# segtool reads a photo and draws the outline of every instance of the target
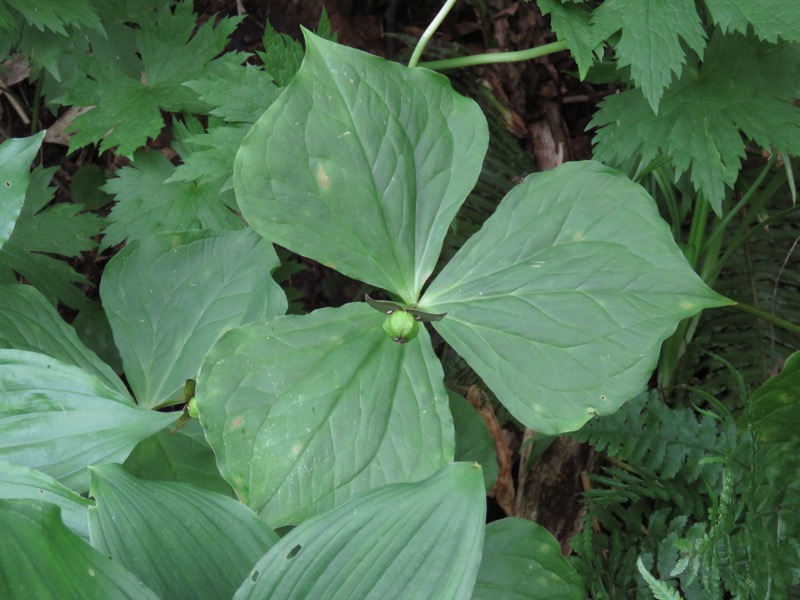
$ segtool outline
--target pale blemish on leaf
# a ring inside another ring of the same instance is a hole
[[[679,305],[682,310],[695,310],[696,306],[697,305],[693,302],[689,301],[681,301]]]
[[[330,179],[326,169],[322,164],[318,164],[316,175],[317,184],[320,190],[324,192],[328,191],[330,187]]]
[[[303,445],[299,443],[293,445],[291,449],[291,453],[293,457],[298,457],[301,453],[303,449]]]
[[[235,429],[241,427],[244,423],[244,418],[241,416],[234,418],[232,422],[231,423],[231,429]]]

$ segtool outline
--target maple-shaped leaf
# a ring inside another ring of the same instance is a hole
[[[537,4],[544,15],[550,15],[551,27],[558,37],[566,42],[578,67],[580,79],[584,79],[595,58],[594,50],[598,44],[593,41],[593,37],[590,20],[591,16],[591,10],[588,6],[572,3],[563,3],[559,0],[537,0]]]
[[[183,162],[165,182],[196,182],[200,184],[206,184],[210,187],[215,186],[221,192],[230,192],[233,188],[233,172],[235,155],[250,127],[249,123],[211,126],[208,131],[184,137],[183,144],[192,149],[187,152],[181,152]]]
[[[660,99],[674,77],[680,75],[686,62],[685,44],[702,58],[706,37],[694,0],[607,0],[593,12],[594,46],[621,30],[621,35],[615,47],[620,67],[630,66],[632,76],[648,101],[654,112],[658,112]]]
[[[800,152],[800,109],[791,103],[800,93],[800,47],[788,45],[780,47],[738,34],[724,34],[717,30],[709,43],[703,64],[697,69],[688,69],[663,97],[659,115],[654,114],[641,91],[636,89],[607,97],[589,125],[600,127],[595,138],[595,158],[609,164],[622,165],[633,156],[638,156],[643,165],[662,153],[670,156],[674,164],[676,181],[687,170],[695,188],[709,200],[716,213],[720,215],[726,186],[732,187],[737,178],[745,150],[743,135],[761,147],[796,155]]]
[[[204,103],[211,107],[209,114],[220,117],[228,122],[254,123],[280,94],[281,90],[274,82],[272,76],[262,69],[252,65],[243,66],[237,62],[214,63],[203,74],[201,79],[188,81],[185,85],[192,89]]]
[[[109,180],[103,188],[107,192],[115,195],[116,203],[108,218],[109,223],[101,247],[106,248],[127,240],[147,238],[156,233],[171,231],[184,231],[196,229],[235,230],[243,228],[243,223],[231,209],[236,206],[233,193],[221,194],[218,184],[180,181],[167,181],[175,172],[175,168],[160,152],[136,152],[132,166],[119,169],[116,178]]]
[[[182,2],[175,6],[173,12],[168,9],[145,12],[136,35],[136,50],[140,62],[138,72],[133,76],[129,69],[118,69],[114,63],[99,61],[91,91],[83,95],[95,108],[77,118],[69,129],[74,132],[69,151],[100,141],[100,151],[117,146],[117,153],[129,157],[150,138],[157,137],[164,124],[160,110],[174,111],[203,112],[207,106],[198,99],[196,93],[183,83],[196,79],[215,61],[228,62],[241,59],[239,55],[217,57],[223,50],[231,34],[241,18],[222,19],[216,25],[210,20],[195,30],[196,22],[190,2]]]
[[[55,190],[48,185],[56,169],[37,168],[32,173],[25,203],[11,235],[0,251],[0,280],[4,283],[17,283],[17,275],[23,277],[54,304],[61,302],[73,308],[79,308],[86,303],[85,296],[75,284],[87,285],[86,279],[78,273],[66,262],[50,255],[56,255],[73,258],[96,247],[96,242],[92,239],[102,231],[102,219],[96,215],[82,212],[85,208],[79,204],[59,203],[47,206],[51,202]]]
[[[784,0],[760,0],[756,2],[752,0],[705,0],[705,4],[715,24],[719,26],[724,32],[735,31],[746,34],[750,26],[756,36],[766,41],[775,42],[782,40],[793,42],[800,41],[800,6],[795,2],[788,2]]]
[[[28,0],[4,0],[0,5],[0,29],[11,31],[10,27],[20,25],[19,16],[25,24],[41,31],[47,30],[56,34],[67,35],[66,26],[72,26],[91,29],[102,32],[103,28],[97,9],[90,0],[49,0],[45,2],[32,2]]]

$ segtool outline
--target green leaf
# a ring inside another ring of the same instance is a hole
[[[164,124],[160,110],[200,112],[206,107],[184,83],[198,78],[216,61],[240,60],[240,55],[216,58],[224,49],[231,34],[242,18],[210,19],[198,28],[191,1],[177,3],[172,11],[166,4],[161,10],[144,10],[136,34],[136,53],[139,64],[134,74],[105,63],[97,71],[85,97],[96,107],[79,116],[69,128],[74,134],[71,141],[70,152],[88,144],[99,142],[101,152],[117,146],[117,154],[130,157],[150,139],[158,136]],[[97,61],[107,60],[101,57]]]
[[[480,413],[461,395],[448,390],[449,404],[452,415],[455,433],[455,460],[463,462],[477,462],[482,466],[485,482],[486,491],[491,490],[497,478],[499,469],[494,441]]]
[[[595,58],[595,49],[597,45],[594,41],[590,25],[591,9],[587,6],[570,2],[563,3],[559,0],[536,0],[543,15],[550,15],[550,25],[554,32],[569,45],[570,51],[578,67],[580,79],[584,79]]]
[[[203,437],[203,433],[197,421],[191,420],[178,431],[174,432],[163,430],[139,443],[124,463],[125,469],[132,475],[141,479],[184,482],[209,491],[233,497],[233,492],[230,486],[220,475],[216,466],[215,455]],[[188,429],[198,429],[199,436],[187,435]]]
[[[396,293],[407,303],[413,303],[435,265],[448,226],[477,179],[487,146],[488,128],[479,107],[472,101],[454,93],[447,78],[425,69],[410,69],[368,54],[328,42],[306,31],[307,55],[299,71],[285,91],[251,129],[236,157],[234,180],[239,205],[245,217],[260,234],[284,247],[334,268],[347,275]]]
[[[11,138],[0,144],[0,248],[9,240],[22,209],[30,179],[30,169],[31,163],[41,145],[45,132],[43,131],[36,135],[26,138]]]
[[[717,31],[709,43],[703,64],[698,71],[687,70],[663,97],[659,115],[654,115],[641,92],[634,90],[607,96],[589,126],[600,127],[595,138],[595,158],[613,165],[620,165],[634,157],[640,157],[640,164],[646,164],[662,153],[671,157],[675,167],[675,181],[688,170],[695,189],[702,193],[720,215],[726,186],[733,188],[745,153],[743,134],[762,148],[797,155],[800,151],[800,110],[791,103],[800,93],[800,49],[788,45],[779,48],[738,34],[723,35]],[[723,99],[725,110],[719,110]]]
[[[87,284],[85,277],[79,274],[66,262],[48,255],[54,254],[70,257],[79,257],[81,252],[93,249],[97,244],[92,238],[100,233],[103,221],[95,215],[82,212],[83,206],[66,203],[59,203],[46,207],[52,199],[55,189],[47,186],[56,169],[37,168],[31,174],[31,180],[23,208],[12,234],[0,252],[0,272],[5,271],[10,275],[6,277],[9,282],[15,277],[10,273],[17,273],[38,289],[53,303],[60,301],[73,308],[80,308],[86,301],[84,294],[74,284]]]
[[[103,32],[103,28],[96,7],[88,0],[49,0],[45,3],[31,3],[24,0],[4,0],[5,4],[20,12],[27,23],[42,31],[46,29],[59,34],[66,35],[65,26],[83,27]]]
[[[280,88],[287,86],[298,70],[303,58],[303,50],[301,44],[288,35],[279,33],[272,27],[270,23],[266,21],[263,41],[264,52],[256,52],[263,63],[265,70]]]
[[[0,499],[25,499],[43,501],[59,506],[61,510],[61,517],[65,525],[74,533],[87,540],[89,539],[88,520],[88,507],[94,505],[91,501],[80,496],[54,479],[46,475],[40,471],[0,461]]]
[[[145,481],[132,477],[119,465],[108,464],[93,467],[90,493],[96,500],[96,506],[89,509],[89,526],[93,546],[138,576],[162,598],[200,600],[230,598],[255,562],[279,540],[276,534],[248,508],[235,500],[182,483]]]
[[[232,193],[233,189],[233,173],[235,156],[245,136],[250,128],[250,124],[237,124],[229,126],[218,125],[200,134],[189,135],[181,141],[192,150],[182,154],[183,163],[177,167],[164,183],[184,182],[211,187],[218,190],[229,206],[235,205],[235,198]]]
[[[766,381],[753,395],[744,415],[740,420],[739,425],[754,429],[761,443],[781,443],[797,440],[800,429],[800,352],[796,352],[788,357],[780,374]]]
[[[678,322],[706,308],[730,303],[707,287],[689,267],[652,200],[642,188],[619,173],[595,162],[568,163],[548,172],[533,174],[509,193],[478,234],[474,234],[431,285],[420,303],[420,309],[449,313],[432,326],[465,359],[515,417],[536,431],[553,434],[576,429],[595,414],[609,414],[645,388],[657,359],[661,342],[673,332]]]
[[[701,58],[705,47],[706,37],[694,0],[651,0],[645,3],[627,0],[606,0],[592,14],[595,46],[621,29],[621,37],[615,47],[620,67],[630,66],[632,77],[641,89],[653,112],[658,112],[661,96],[674,77],[680,75],[686,62],[686,52],[683,43],[691,49]]]
[[[100,287],[101,297],[109,319],[131,389],[140,406],[155,407],[181,402],[185,380],[195,378],[203,358],[216,339],[228,329],[284,314],[287,306],[285,295],[269,274],[280,264],[271,245],[249,229],[238,232],[196,231],[161,235],[130,243],[107,264]]]
[[[77,367],[97,377],[110,389],[115,391],[123,397],[128,404],[133,404],[125,385],[112,370],[81,342],[74,330],[61,317],[52,305],[36,289],[29,286],[16,285],[0,286],[0,348],[23,350],[42,353]]]
[[[254,123],[278,96],[281,90],[277,87],[270,75],[263,70],[251,65],[243,65],[226,62],[217,64],[202,73],[202,79],[186,82],[185,85],[195,91],[203,102],[213,107],[209,114],[220,117],[227,122]]]
[[[335,510],[305,522],[289,533],[260,560],[234,596],[234,600],[256,600],[292,598],[347,600],[358,598],[418,598],[455,599],[468,598],[473,586],[480,559],[485,508],[483,478],[477,465],[457,463],[449,465],[429,478],[418,483],[387,485],[353,498]]]
[[[482,560],[472,596],[473,600],[541,600],[545,599],[578,600],[586,598],[581,577],[562,555],[559,544],[547,530],[534,522],[519,518],[506,518],[486,525]]]
[[[0,528],[3,532],[3,542],[0,546],[0,596],[7,600],[30,600],[34,598],[104,598],[146,600],[159,600],[157,596],[122,566],[104,556],[64,526],[59,516],[59,508],[52,504],[27,500],[0,500]]]
[[[160,152],[141,152],[136,154],[133,166],[120,168],[116,178],[110,180],[102,189],[115,195],[116,203],[109,217],[102,248],[107,248],[123,242],[144,239],[158,233],[199,229],[235,230],[242,229],[243,223],[232,211],[226,200],[234,201],[232,195],[220,194],[220,186],[213,181],[172,181],[171,177],[176,173],[176,169]]]
[[[80,493],[88,488],[87,465],[124,460],[138,442],[175,421],[179,413],[163,414],[132,407],[124,396],[107,388],[98,378],[77,368],[40,354],[15,350],[0,350],[0,460],[40,470]]]
[[[713,20],[724,32],[735,31],[746,34],[751,26],[756,36],[765,41],[774,42],[781,40],[792,42],[800,41],[800,12],[794,4],[779,0],[760,0],[756,3],[749,0],[705,0],[705,4]]]
[[[403,345],[396,344],[382,331],[383,316],[361,302],[334,309],[320,309],[308,315],[283,317],[266,324],[255,324],[230,331],[208,352],[197,382],[197,407],[209,442],[216,453],[220,471],[241,499],[274,526],[298,523],[308,517],[329,510],[355,494],[389,483],[419,480],[432,474],[453,459],[453,433],[441,367],[423,327],[415,340]]]

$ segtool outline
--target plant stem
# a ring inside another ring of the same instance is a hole
[[[773,324],[785,330],[796,334],[800,334],[800,325],[795,324],[785,320],[772,314],[745,303],[738,302],[731,308],[736,308],[744,312],[752,315],[763,320]]]
[[[496,63],[519,62],[529,60],[568,49],[566,42],[562,41],[555,42],[520,51],[490,53],[425,62],[418,65],[435,70],[441,70]]]
[[[457,0],[447,0],[442,8],[423,33],[415,48],[408,65],[410,67],[416,67],[423,52],[428,42],[452,8]]]

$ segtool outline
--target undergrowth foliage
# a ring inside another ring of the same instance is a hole
[[[454,92],[447,78],[426,68],[406,67],[337,44],[324,10],[315,33],[304,31],[305,44],[264,24],[263,50],[251,54],[227,48],[244,16],[198,19],[191,1],[0,0],[0,55],[27,76],[24,93],[1,90],[33,134],[0,143],[0,542],[0,595],[6,598],[92,597],[113,598],[501,598],[786,598],[800,589],[800,410],[797,326],[772,318],[787,334],[760,370],[739,359],[742,325],[720,310],[700,322],[702,310],[734,304],[709,286],[735,295],[754,270],[728,264],[764,219],[790,240],[792,206],[773,207],[773,198],[794,197],[791,159],[800,149],[800,11],[787,4],[718,0],[668,2],[536,0],[560,40],[570,49],[582,80],[613,80],[620,92],[606,96],[594,116],[595,159],[533,174],[496,201],[490,196],[525,159],[499,156],[511,146],[473,101]],[[487,525],[485,495],[497,478],[495,443],[477,411],[457,393],[458,370],[486,387],[510,422],[548,435],[570,433],[605,457],[585,496],[587,513],[568,560],[548,532],[532,521],[508,517]],[[277,284],[298,268],[296,254],[362,281],[362,292],[342,306],[302,314],[296,291]],[[79,166],[71,176],[40,163],[42,143],[63,144]],[[79,265],[83,259],[104,264],[97,295]],[[725,378],[702,350],[711,344],[730,374]],[[96,148],[112,172],[87,162]],[[657,363],[660,390],[644,391]],[[713,373],[695,388],[698,363]],[[391,300],[361,302],[365,291]],[[739,173],[748,158],[757,175]]]

